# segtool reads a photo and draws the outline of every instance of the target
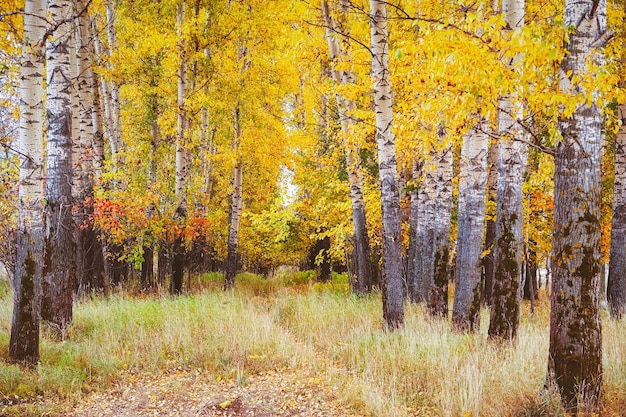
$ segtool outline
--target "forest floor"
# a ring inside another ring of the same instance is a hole
[[[242,376],[235,380],[226,381],[220,380],[209,374],[198,370],[177,370],[157,375],[145,374],[128,374],[111,390],[91,394],[71,405],[71,409],[57,415],[66,417],[109,416],[127,417],[136,416],[188,416],[254,416],[259,417],[284,416],[357,416],[339,402],[336,393],[337,389],[325,375],[319,375],[313,369],[287,368],[255,375]]]

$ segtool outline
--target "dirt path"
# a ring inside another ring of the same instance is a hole
[[[246,377],[238,381],[216,381],[215,377],[199,371],[176,371],[158,375],[129,375],[113,389],[103,393],[96,393],[84,398],[67,411],[58,415],[65,417],[78,417],[111,416],[121,417],[142,416],[254,416],[259,417],[282,416],[358,416],[337,401],[336,389],[324,376],[319,377],[306,370],[298,369],[282,369],[271,372]]]
[[[259,319],[272,322],[300,355],[316,359],[311,361],[297,361],[298,365],[251,375],[245,374],[232,380],[219,380],[215,375],[199,370],[176,370],[154,375],[129,373],[123,376],[117,386],[105,392],[91,394],[76,402],[71,408],[57,415],[64,417],[97,417],[101,416],[130,417],[165,416],[189,417],[204,416],[254,416],[258,417],[293,416],[355,417],[361,415],[340,402],[339,395],[340,388],[335,385],[347,376],[347,371],[333,364],[310,345],[299,340],[285,328],[273,322],[267,310],[257,309]],[[321,372],[318,364],[327,364]],[[318,363],[316,369],[311,363]]]

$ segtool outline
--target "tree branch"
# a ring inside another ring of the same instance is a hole
[[[362,47],[370,53],[372,57],[375,57],[370,47],[361,41],[350,35],[344,33],[332,27],[328,27],[327,25],[304,20],[305,23],[315,27],[327,28],[333,32],[339,35],[356,43]]]
[[[591,45],[592,48],[602,48],[608,44],[613,38],[615,34],[611,31],[604,31],[599,38],[594,41]]]
[[[37,44],[40,46],[44,45],[48,38],[57,30],[64,24],[73,22],[77,18],[83,15],[88,9],[92,2],[92,0],[88,0],[85,5],[77,14],[65,19],[63,19],[58,22],[50,22],[46,19],[47,23],[51,23],[51,25],[48,29],[44,34],[43,39]]]
[[[593,3],[591,9],[589,13],[589,17],[592,18],[595,16],[597,9],[599,5],[600,0],[593,0]]]
[[[555,148],[545,146],[540,143],[540,138],[534,130],[529,126],[510,112],[498,106],[497,109],[502,112],[512,117],[519,126],[533,138],[533,142],[522,139],[516,136],[512,136],[512,140],[522,143],[541,151],[549,155],[554,156],[555,154]],[[478,130],[494,139],[498,140],[502,139],[500,134],[496,134],[490,131]]]

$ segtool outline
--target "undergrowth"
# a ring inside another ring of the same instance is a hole
[[[278,271],[270,279],[248,273],[237,276],[236,291],[222,292],[222,274],[208,274],[192,277],[191,294],[174,298],[163,296],[131,297],[122,292],[104,297],[92,297],[76,303],[74,323],[64,340],[58,340],[53,331],[42,326],[41,363],[34,372],[7,363],[12,303],[12,295],[6,282],[0,281],[0,402],[0,415],[42,415],[43,400],[55,402],[79,401],[83,394],[96,390],[105,390],[129,373],[156,373],[179,369],[203,369],[219,378],[237,380],[246,375],[289,367],[312,366],[330,374],[340,388],[341,399],[359,414],[377,416],[508,416],[531,417],[564,415],[556,398],[543,390],[548,350],[549,304],[544,293],[531,316],[526,305],[517,345],[499,344],[486,339],[487,310],[483,312],[483,330],[476,336],[451,332],[447,322],[430,318],[423,307],[408,304],[404,329],[391,333],[383,329],[380,295],[356,297],[352,295],[345,275],[334,274],[330,283],[317,283],[313,272]],[[615,322],[604,318],[605,416],[619,416],[626,408],[626,321]]]

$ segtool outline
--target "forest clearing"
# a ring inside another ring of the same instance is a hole
[[[623,331],[626,299],[626,3],[622,0],[276,0],[3,0],[0,5],[0,260],[9,275],[2,289],[2,404],[6,413],[75,415],[206,414],[210,415],[541,416],[626,415]]]
[[[452,331],[444,320],[433,320],[422,306],[408,306],[406,326],[394,334],[384,330],[378,294],[361,298],[354,297],[344,277],[336,275],[331,283],[319,284],[300,277],[285,275],[267,279],[249,274],[238,276],[241,284],[235,292],[222,292],[222,275],[196,277],[192,283],[193,294],[171,299],[167,297],[130,297],[122,292],[107,297],[81,301],[76,305],[74,324],[65,341],[59,341],[53,331],[44,328],[41,362],[36,373],[20,370],[17,366],[0,363],[2,402],[0,414],[11,416],[205,416],[290,416],[564,416],[558,397],[543,391],[548,343],[548,304],[543,291],[532,316],[525,305],[517,346],[490,341],[485,334],[460,334]],[[602,416],[622,416],[626,406],[625,323],[605,319],[604,338],[605,406]],[[5,283],[1,305],[2,327],[0,336],[7,347],[11,301]]]

